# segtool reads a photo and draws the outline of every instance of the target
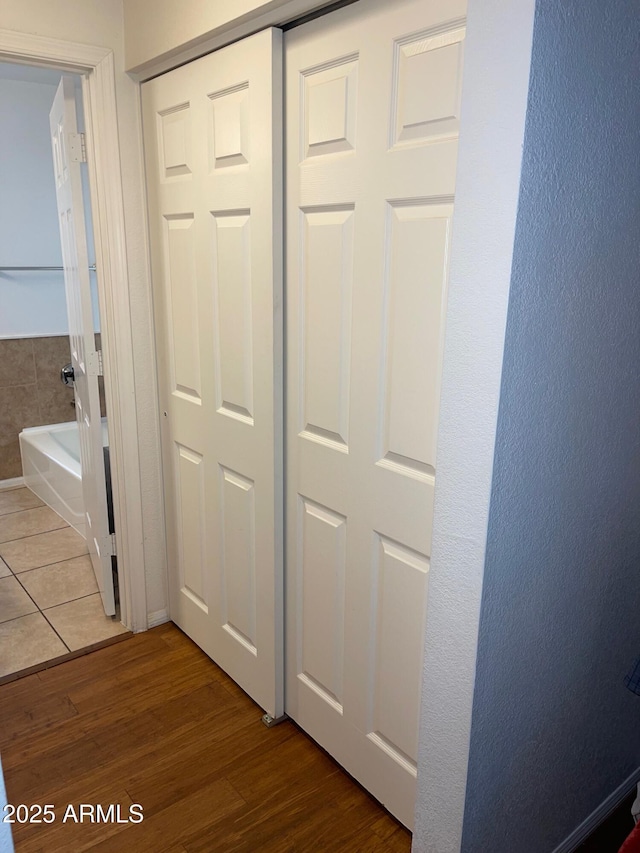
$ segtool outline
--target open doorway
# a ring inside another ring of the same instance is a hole
[[[0,183],[0,356],[5,367],[0,382],[0,583],[6,587],[0,607],[0,642],[3,648],[1,678],[117,636],[126,630],[118,620],[105,617],[84,538],[80,462],[73,386],[60,382],[60,370],[71,362],[64,278],[49,127],[49,114],[61,76],[59,71],[0,62],[0,102],[5,130],[2,141]],[[86,164],[81,164],[91,288],[93,350],[100,352],[100,325]],[[76,75],[74,91],[80,126],[83,121],[81,78]],[[106,410],[102,377],[97,377],[101,390],[101,407],[106,436]]]
[[[157,587],[147,606],[147,581],[150,569],[146,542],[163,542],[163,531],[159,532],[157,540],[145,535],[143,520],[144,511],[143,476],[153,480],[152,453],[142,452],[139,425],[141,421],[150,429],[144,413],[154,399],[153,377],[149,374],[141,391],[134,370],[134,343],[131,277],[134,272],[144,287],[148,272],[144,262],[127,253],[126,204],[136,209],[137,195],[124,190],[123,161],[130,164],[133,150],[128,140],[122,149],[117,112],[115,56],[111,49],[87,44],[0,29],[0,60],[81,74],[86,126],[85,142],[92,206],[95,213],[94,228],[106,399],[109,410],[109,439],[115,525],[117,536],[118,577],[121,621],[133,633],[167,620],[161,588],[163,559],[158,546],[148,545],[158,563],[150,568]],[[135,113],[134,101],[129,97],[124,100]],[[149,519],[149,528],[154,529],[153,519]]]

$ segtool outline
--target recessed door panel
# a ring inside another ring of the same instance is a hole
[[[210,169],[225,169],[230,167],[247,165],[249,161],[249,136],[250,132],[249,115],[249,82],[243,82],[226,90],[210,94]]]
[[[197,605],[207,612],[207,598],[205,568],[208,556],[204,534],[206,523],[204,501],[204,464],[202,455],[182,445],[176,445],[176,481],[179,485],[178,572],[183,592],[191,597]]]
[[[221,499],[223,520],[221,545],[222,553],[223,596],[224,606],[223,621],[225,629],[253,654],[257,654],[256,639],[256,575],[255,496],[255,483],[250,479],[234,471],[221,467]]]
[[[383,356],[381,399],[382,422],[381,427],[381,458],[393,461],[413,471],[433,474],[435,467],[436,417],[439,389],[439,358],[446,280],[450,216],[452,208],[429,204],[405,204],[395,202],[387,207],[387,262],[384,283],[384,311],[381,347]]]
[[[370,733],[383,742],[399,763],[415,775],[417,763],[418,717],[420,690],[420,680],[414,677],[421,664],[429,562],[425,556],[379,535],[376,543],[373,614],[375,659],[372,668]]]
[[[160,179],[165,180],[188,177],[192,174],[191,165],[191,137],[190,106],[188,102],[168,107],[157,114],[157,126],[160,174]]]
[[[395,41],[395,54],[393,108],[395,116],[394,143],[422,143],[458,135],[459,125],[464,29],[454,23],[443,28],[436,27],[424,33],[410,35]]]
[[[346,519],[340,514],[309,500],[299,499],[299,536],[298,551],[299,583],[301,595],[299,619],[306,626],[299,639],[299,677],[334,708],[341,710],[343,699],[344,616],[344,591],[346,548]]]
[[[302,323],[304,336],[303,407],[301,429],[308,439],[333,442],[337,449],[346,449],[348,445],[352,278],[353,274],[353,207],[304,211],[302,266],[300,275]]]
[[[213,248],[214,256],[214,308],[216,388],[216,407],[219,412],[245,419],[246,423],[253,424],[253,322],[251,256],[251,223],[250,210],[213,214],[214,230]]]
[[[304,136],[303,157],[312,157],[355,150],[355,144],[358,61],[356,56],[331,61],[315,68],[307,69],[304,74]]]
[[[170,314],[169,345],[174,389],[199,405],[201,395],[198,322],[198,299],[196,283],[195,254],[195,231],[193,214],[180,214],[165,216],[166,275],[167,303]]]

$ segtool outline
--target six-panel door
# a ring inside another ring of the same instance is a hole
[[[443,323],[455,182],[465,11],[464,0],[397,0],[392,4],[374,1],[349,7],[286,33],[287,400],[287,686],[285,710],[406,825],[412,826],[416,778],[421,665],[429,573]]]
[[[142,93],[163,446],[171,618],[269,713],[278,717],[283,711],[282,593],[282,411],[281,106],[281,32],[270,29],[143,84]]]

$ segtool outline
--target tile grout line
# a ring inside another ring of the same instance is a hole
[[[0,626],[8,625],[12,622],[14,622],[20,619],[25,618],[28,616],[36,615],[41,612],[37,609],[29,613],[21,614],[23,615],[13,617],[10,619],[3,621],[5,622],[0,622]]]
[[[71,557],[65,558],[62,560],[52,563],[46,564],[42,566],[35,566],[31,568],[16,572],[8,566],[8,567],[13,574],[18,574],[22,575],[29,574],[32,572],[52,568],[61,564],[86,557],[90,559],[90,555],[87,551],[86,553]],[[1,556],[0,559],[4,559]]]
[[[50,626],[54,632],[58,637],[68,651],[72,651],[71,650],[68,645],[60,635],[33,598],[17,576],[15,576],[17,581],[30,599],[33,603],[36,608],[38,613],[43,616],[45,620]],[[31,615],[29,614],[23,614],[26,615]]]
[[[39,611],[47,623],[53,631],[59,638],[63,644],[69,651],[69,652],[73,651],[65,641],[55,627],[51,622],[46,615],[44,611],[41,610]]]
[[[35,613],[42,615],[45,620],[69,652],[79,651],[71,649],[55,626],[48,617],[46,611],[55,609],[64,605],[100,594],[98,590],[94,592],[65,601],[45,609],[41,608],[17,575],[13,575],[36,608],[36,611],[18,616],[0,623],[0,626]],[[29,572],[23,572],[24,575]]]
[[[22,541],[24,539],[31,538],[35,536],[46,535],[44,534],[55,532],[59,530],[70,528],[70,525],[64,524],[62,526],[49,529],[36,534],[30,533],[20,536],[15,537],[9,540],[0,541],[0,546],[9,544],[9,543]]]
[[[89,597],[100,594],[99,589],[94,592],[79,596],[49,607],[45,608],[40,611],[44,616],[46,611],[55,609],[63,606],[67,604],[82,600]]]
[[[51,568],[61,564],[81,557],[90,556],[88,549],[80,554],[75,554],[56,561],[39,566],[32,566],[19,572],[13,569],[8,559],[0,554],[1,558],[11,574],[5,577],[14,577],[23,591],[36,609],[32,613],[24,614],[2,622],[0,625],[7,625],[24,617],[38,614],[44,618],[45,622],[62,644],[68,655],[77,655],[85,653],[82,649],[71,649],[47,615],[47,612],[74,602],[99,594],[99,589],[95,592],[65,601],[45,609],[41,608],[22,581],[20,576],[39,569]],[[60,527],[33,533],[0,543],[0,549],[5,545],[44,535],[65,529],[73,530],[72,526],[62,520],[64,524]],[[22,512],[27,512],[41,507],[29,507],[6,513],[0,514],[0,519]],[[10,678],[15,673],[7,673],[0,678],[0,684]],[[42,661],[33,666],[46,668],[48,661]],[[93,643],[85,648],[90,649]],[[115,639],[115,637],[106,640]]]
[[[0,514],[0,523],[3,519],[23,513],[31,513],[38,510],[46,509],[57,516],[62,523],[62,526],[70,526],[69,522],[68,522],[54,510],[46,504],[32,506],[20,507]],[[41,532],[48,532],[46,531],[38,531]]]
[[[47,506],[47,504],[41,503],[33,506],[14,509],[4,512],[0,512],[0,521],[4,518],[18,513],[35,509],[39,509]],[[0,493],[1,496],[1,490]]]
[[[4,625],[16,620],[37,612],[43,615],[52,628],[56,630],[46,615],[46,611],[52,610],[66,605],[78,601],[100,594],[99,590],[72,598],[58,603],[42,609],[37,603],[35,599],[17,576],[14,576],[24,591],[35,606],[37,610],[12,617],[12,618],[0,621],[0,625]],[[7,578],[0,578],[1,581]]]
[[[32,596],[21,581],[18,575],[4,557],[1,557],[12,573],[12,575],[17,581],[28,597],[36,608],[36,612],[40,614],[63,645],[66,650],[70,653],[72,652],[68,644],[67,644]],[[72,529],[71,526],[65,523],[61,528],[54,528],[57,529]],[[54,565],[61,562],[65,562],[65,560],[61,560],[45,565],[49,566]],[[19,537],[18,539],[10,540],[10,542],[17,541],[29,537]],[[41,531],[39,534],[30,534],[34,536],[53,531]],[[42,566],[38,567],[32,567],[31,571],[36,568],[43,568],[46,566]],[[15,620],[6,620],[8,622]],[[22,614],[25,615],[33,615],[31,614]],[[15,617],[16,619],[22,617]],[[8,544],[6,543],[0,543],[1,544]],[[31,570],[25,570],[25,572]]]
[[[43,616],[47,623],[58,637],[65,647],[69,652],[73,651],[65,641],[59,632],[46,615],[45,610],[41,609],[33,597],[17,575],[13,575],[34,605],[37,609],[37,612]],[[55,605],[46,609],[50,610],[68,603],[86,598],[90,595],[99,594],[99,589],[97,593],[91,593],[85,596],[80,596],[75,599]],[[66,561],[57,561],[61,563]],[[32,614],[23,614],[27,616]],[[46,568],[44,567],[35,567],[38,568]],[[56,565],[55,563],[48,565]],[[22,617],[14,617],[18,619]],[[14,620],[6,620],[7,622]],[[27,572],[23,572],[25,575]]]
[[[58,516],[61,523],[60,526],[49,529],[40,530],[35,533],[29,533],[25,535],[15,537],[9,540],[0,541],[0,545],[5,545],[9,542],[18,541],[27,538],[39,536],[59,530],[64,529],[73,529],[71,525],[64,519],[60,516]],[[44,508],[44,507],[32,507],[30,508],[22,509],[0,515],[0,526],[4,518],[6,518]],[[59,515],[49,507],[45,507],[52,511],[55,515]]]
[[[60,563],[69,561],[69,560],[84,556],[90,556],[88,551],[69,557],[39,566],[33,566],[29,568],[18,571],[12,568],[8,562],[6,557],[4,557],[0,553],[0,559],[2,559],[14,575],[23,574],[38,569],[47,568],[51,566],[59,565]],[[10,540],[14,542],[19,540]],[[8,543],[0,543],[4,545]]]
[[[40,609],[35,601],[18,578],[14,575],[13,577],[17,580],[20,586],[32,602],[36,609],[36,611]],[[7,622],[14,620],[6,620]],[[25,615],[31,615],[29,614],[22,614]],[[20,618],[19,616],[14,618]],[[1,625],[6,623],[0,623]]]

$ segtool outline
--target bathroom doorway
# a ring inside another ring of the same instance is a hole
[[[83,515],[78,487],[79,459],[73,386],[60,383],[60,370],[71,362],[65,291],[48,117],[61,76],[61,71],[0,62],[0,109],[5,129],[2,141],[0,183],[0,352],[5,369],[0,380],[0,583],[0,645],[2,649],[0,679],[120,635],[126,630],[118,620],[105,617],[83,535]],[[89,272],[91,279],[95,351],[101,351],[99,313],[86,164],[82,164]],[[74,76],[80,129],[83,125],[81,78]],[[101,413],[107,426],[103,379],[100,375]]]

